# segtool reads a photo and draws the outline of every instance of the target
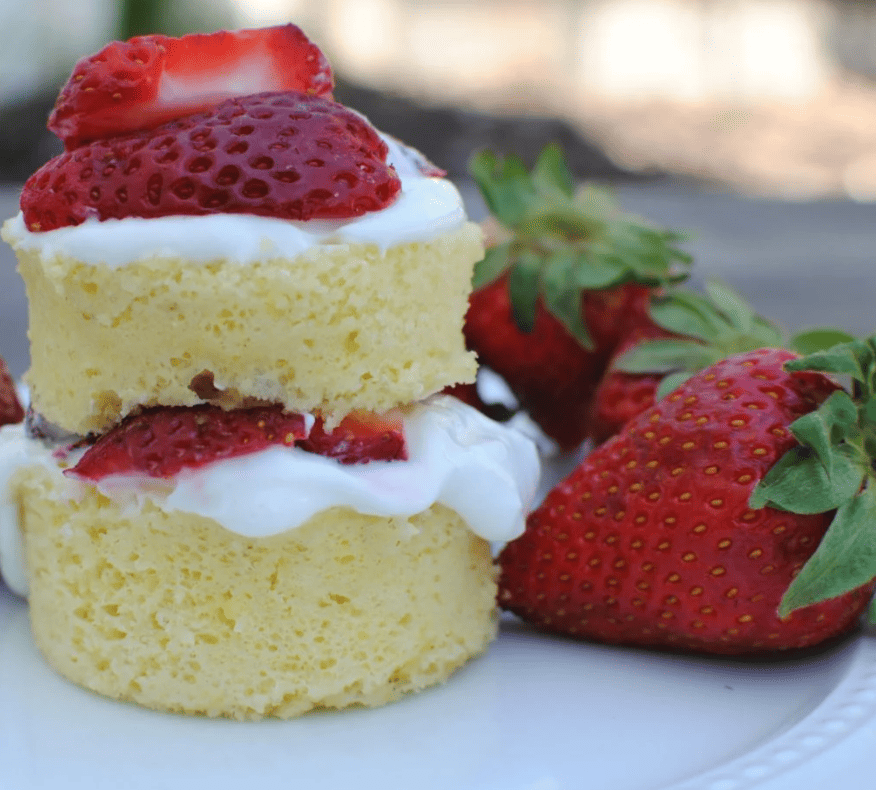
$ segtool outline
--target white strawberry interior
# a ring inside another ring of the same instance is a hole
[[[199,108],[217,103],[230,96],[241,96],[268,91],[285,91],[285,82],[278,77],[272,54],[263,51],[251,53],[236,64],[234,70],[229,70],[219,63],[212,72],[204,71],[184,77],[163,72],[159,82],[156,104],[164,108]]]

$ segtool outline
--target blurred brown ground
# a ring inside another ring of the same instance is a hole
[[[585,136],[599,143],[616,162],[635,171],[657,171],[726,185],[739,192],[797,200],[824,197],[849,197],[856,200],[876,200],[876,87],[866,81],[850,77],[838,80],[819,95],[804,103],[755,103],[737,104],[726,102],[681,103],[665,100],[639,103],[610,101],[590,96],[565,110]]]

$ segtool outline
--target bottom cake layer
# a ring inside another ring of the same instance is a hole
[[[93,490],[74,502],[60,496],[46,472],[32,468],[17,484],[30,587],[30,610],[35,641],[51,665],[63,676],[101,694],[162,710],[246,719],[295,716],[314,708],[339,708],[352,705],[377,706],[446,679],[453,670],[486,648],[496,632],[494,567],[488,543],[472,533],[455,512],[438,505],[409,519],[372,517],[339,508],[323,512],[299,528],[265,539],[244,538],[201,516],[163,512],[147,501],[137,513],[129,513]]]

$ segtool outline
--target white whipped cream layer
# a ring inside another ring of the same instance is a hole
[[[404,418],[408,460],[348,465],[295,448],[277,447],[183,472],[169,480],[127,475],[104,478],[96,488],[133,513],[148,499],[167,513],[179,511],[210,517],[230,531],[249,537],[266,537],[298,527],[319,512],[334,507],[348,507],[364,514],[388,517],[414,515],[439,502],[458,513],[475,533],[488,541],[505,542],[520,535],[536,493],[540,471],[539,457],[533,442],[518,431],[495,422],[455,398],[437,395],[411,408]],[[0,428],[0,572],[11,589],[24,596],[29,591],[16,501],[9,481],[20,468],[37,465],[49,470],[57,482],[57,496],[75,500],[89,484],[65,476],[51,449],[25,436],[22,425]]]
[[[152,258],[183,258],[196,262],[226,259],[243,265],[279,257],[295,257],[318,245],[347,244],[373,244],[384,250],[396,245],[431,241],[441,234],[460,228],[467,218],[461,196],[453,184],[445,179],[425,176],[417,165],[419,154],[390,137],[383,136],[389,147],[388,162],[394,166],[402,182],[401,190],[394,202],[387,208],[350,219],[331,221],[293,221],[243,214],[220,214],[200,216],[173,216],[145,219],[137,218],[89,220],[79,225],[35,233],[28,231],[21,213],[7,221],[3,229],[3,238],[15,248],[39,250],[44,260],[63,255],[89,264],[120,268],[134,261]]]

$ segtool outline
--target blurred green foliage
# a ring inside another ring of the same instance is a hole
[[[226,0],[206,3],[195,0],[119,0],[117,39],[126,40],[134,36],[158,33],[175,36],[196,32],[211,32],[215,30],[239,27],[232,4]]]

